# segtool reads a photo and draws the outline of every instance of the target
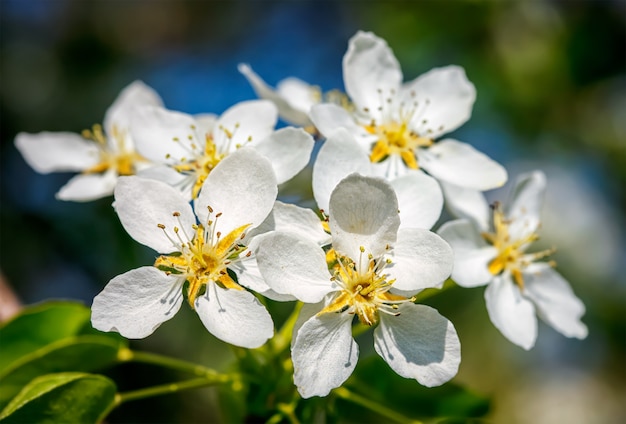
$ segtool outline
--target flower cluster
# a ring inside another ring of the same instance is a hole
[[[344,383],[356,366],[360,349],[353,336],[355,320],[361,328],[373,327],[374,349],[396,373],[429,387],[444,384],[456,375],[461,359],[460,344],[454,325],[433,308],[416,303],[421,290],[441,287],[449,277],[462,287],[488,286],[484,294],[490,319],[506,338],[527,350],[534,345],[537,334],[536,314],[567,337],[585,338],[588,330],[580,320],[585,308],[550,262],[543,261],[553,250],[525,253],[539,232],[541,203],[547,181],[539,170],[517,178],[509,202],[489,206],[481,192],[503,186],[508,176],[503,167],[465,142],[443,137],[469,120],[477,92],[460,66],[437,68],[405,83],[398,61],[385,41],[370,32],[358,32],[351,40],[343,60],[344,93],[326,92],[292,77],[271,88],[246,64],[238,68],[261,98],[235,104],[220,116],[209,114],[194,116],[166,109],[156,92],[138,81],[125,88],[104,116],[104,124],[78,134],[66,133],[18,134],[15,144],[26,160],[37,172],[79,171],[58,193],[59,200],[86,201],[114,194],[114,207],[124,228],[135,240],[157,252],[155,262],[114,277],[92,303],[92,323],[95,329],[118,332],[128,338],[145,338],[187,303],[212,335],[232,345],[257,349],[275,334],[273,321],[261,299],[304,302],[294,326],[291,347],[295,384],[302,397],[323,396]],[[315,142],[324,142],[313,164],[312,185],[317,211],[278,201],[279,185],[291,179],[309,163]],[[459,218],[430,231],[440,219],[444,204]],[[275,129],[279,117],[295,126]]]

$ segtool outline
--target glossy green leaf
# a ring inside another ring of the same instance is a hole
[[[4,409],[0,414],[0,423],[94,423],[100,421],[115,404],[116,386],[111,380],[103,376],[80,373],[61,373],[46,375],[36,378],[23,388],[19,393]]]
[[[67,371],[93,371],[115,363],[121,346],[117,341],[102,335],[86,335],[65,338],[49,344],[25,355],[11,364],[0,373],[0,407],[2,407],[26,385],[35,378],[44,374]]]

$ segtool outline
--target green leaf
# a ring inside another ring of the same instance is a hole
[[[40,375],[66,371],[92,371],[117,363],[118,353],[121,347],[117,341],[103,335],[85,335],[66,338],[49,344],[25,355],[11,364],[0,373],[0,407],[2,407],[27,384]]]
[[[0,413],[0,423],[95,423],[100,421],[115,404],[116,386],[111,380],[103,376],[80,373],[60,373],[46,375],[36,378],[23,388],[20,392]]]

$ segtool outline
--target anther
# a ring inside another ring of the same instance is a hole
[[[175,217],[179,217],[181,215],[180,212],[175,211],[172,215]]]
[[[157,224],[158,228],[165,230],[164,229],[166,228],[164,224],[159,224],[161,223]]]

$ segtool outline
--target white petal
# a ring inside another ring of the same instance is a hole
[[[358,346],[352,337],[351,324],[354,315],[330,313],[310,318],[299,330],[292,348],[292,356],[294,367],[294,381],[302,398],[309,398],[313,396],[325,396],[333,389],[340,386],[352,374],[358,359]]]
[[[588,330],[586,326],[580,319],[585,314],[585,306],[573,292],[567,281],[546,263],[537,263],[527,268],[523,275],[525,289],[524,294],[534,302],[539,316],[547,323],[565,336],[583,339],[587,336]]]
[[[257,143],[251,143],[252,146],[269,160],[274,170],[278,184],[281,184],[289,180],[304,168],[309,162],[314,143],[312,136],[303,130],[290,127],[279,130],[273,133],[268,137]]]
[[[540,223],[541,211],[547,183],[545,174],[541,170],[523,174],[516,178],[514,187],[510,192],[508,201],[505,205],[505,215],[511,222],[509,228],[509,232],[512,238],[517,239],[521,239],[536,231]]]
[[[306,99],[310,98],[311,88],[307,84],[294,78],[290,78],[279,83],[276,91],[269,86],[246,64],[239,64],[238,69],[246,78],[253,88],[255,92],[260,98],[270,100],[275,104],[282,119],[292,124],[305,127],[312,124],[308,117],[308,112],[313,103],[311,97],[311,104],[307,105]]]
[[[177,190],[162,182],[133,176],[119,178],[115,191],[115,198],[114,207],[124,228],[133,239],[161,253],[169,253],[180,250],[178,245],[173,243],[164,233],[168,234],[173,240],[178,241],[178,237],[175,233],[174,228],[179,228],[179,236],[186,242],[193,238],[194,232],[192,228],[196,221],[190,206]],[[165,226],[165,230],[159,228],[159,224]],[[175,211],[179,213],[178,217],[174,216]]]
[[[215,222],[215,230],[225,235],[243,225],[250,224],[252,229],[261,224],[270,212],[276,199],[277,193],[276,177],[269,161],[253,149],[249,148],[242,148],[231,154],[221,161],[206,178],[200,193],[195,202],[195,210],[200,222],[205,224],[209,219],[209,205],[213,210],[210,220],[214,220],[217,213],[223,213]]]
[[[289,232],[310,240],[320,246],[326,245],[330,243],[330,236],[324,229],[321,219],[311,210],[294,205],[276,201],[272,210],[263,223],[253,230],[249,232],[247,238],[272,231]]]
[[[117,174],[114,170],[110,170],[102,174],[79,174],[70,179],[59,191],[56,195],[57,199],[68,201],[77,201],[82,202],[95,200],[112,195],[117,179]]]
[[[454,325],[434,309],[428,306],[406,303],[399,307],[399,316],[392,316],[381,314],[380,325],[374,330],[375,350],[390,366],[397,373],[402,377],[415,379],[421,384],[428,387],[439,386],[453,378],[457,373],[461,358],[460,344]]]
[[[376,137],[367,133],[365,129],[357,124],[353,116],[345,109],[337,105],[331,103],[315,105],[311,110],[310,117],[316,127],[320,133],[327,137],[334,131],[340,128],[345,128],[357,141],[361,145],[363,149],[369,149],[369,145],[376,141]]]
[[[414,228],[405,228],[398,231],[398,238],[393,247],[392,256],[392,264],[384,269],[389,274],[389,278],[397,280],[393,283],[393,288],[406,292],[411,292],[415,293],[420,290],[433,287],[440,288],[445,280],[451,274],[453,263],[453,253],[451,247],[440,237],[436,234],[424,229]]]
[[[285,294],[280,294],[269,288],[262,275],[257,263],[256,256],[254,255],[248,257],[244,257],[239,261],[229,267],[237,274],[237,283],[256,292],[267,298],[278,301],[291,301],[297,299],[293,296]]]
[[[247,348],[256,348],[264,344],[274,334],[273,322],[265,307],[249,292],[244,290],[224,289],[213,283],[209,283],[206,294],[197,298],[195,304],[195,308],[202,322],[209,332],[219,339],[236,346]]]
[[[506,170],[500,165],[468,144],[449,139],[435,143],[431,148],[418,150],[418,157],[420,165],[429,173],[437,179],[466,188],[478,190],[488,190],[502,186],[506,182],[507,176]]]
[[[391,181],[390,184],[394,189],[397,196],[401,222],[400,227],[405,228],[409,227],[429,229],[436,223],[440,216],[443,205],[443,195],[440,187],[436,180],[422,172],[416,171],[412,171],[404,175]]]
[[[197,129],[197,133],[202,136],[212,135],[215,129],[216,124],[218,119],[218,115],[208,113],[195,115],[193,117],[196,122]]]
[[[78,134],[67,132],[42,132],[36,134],[20,133],[16,136],[15,145],[29,165],[36,171],[43,174],[52,172],[73,171],[81,171],[94,166],[100,161],[100,152],[96,143],[85,139]]]
[[[382,98],[386,98],[398,91],[403,78],[399,63],[385,41],[372,33],[360,31],[349,40],[348,49],[343,59],[343,77],[347,93],[359,111],[367,108],[372,118],[377,118],[381,115],[378,109],[381,104]]]
[[[415,113],[411,127],[421,135],[427,135],[432,138],[437,138],[442,134],[450,132],[463,124],[470,118],[476,95],[475,86],[468,80],[464,70],[457,65],[433,69],[403,86],[402,92],[405,102],[418,102],[418,110],[422,113]],[[428,129],[432,131],[427,133]]]
[[[153,333],[162,323],[172,318],[179,309],[183,300],[182,288],[183,280],[173,275],[168,275],[154,267],[148,266],[132,270],[113,278],[107,285],[102,292],[95,297],[93,303],[91,321],[93,327],[101,331],[116,331],[126,338],[137,339],[146,337]]]
[[[456,218],[465,218],[471,220],[482,231],[488,231],[490,226],[491,211],[488,203],[484,195],[481,191],[465,188],[442,181],[439,181],[444,194],[447,208]]]
[[[196,180],[195,175],[191,175],[180,173],[171,167],[166,165],[155,165],[137,172],[136,175],[142,178],[151,179],[161,181],[179,190],[184,198],[190,200],[192,199],[192,188]]]
[[[234,152],[240,146],[242,146],[249,142],[257,142],[266,138],[272,133],[277,122],[278,116],[278,112],[276,107],[272,102],[265,100],[252,100],[238,103],[226,110],[219,118],[216,124],[214,132],[215,141],[222,151]]]
[[[172,111],[160,107],[148,106],[134,108],[131,118],[130,131],[137,151],[143,156],[154,162],[171,164],[180,163],[182,159],[191,160],[196,156],[202,155],[205,144],[204,134],[200,139],[196,129],[196,122],[192,116],[180,112]]]
[[[137,106],[153,106],[162,107],[163,103],[156,91],[140,81],[135,81],[122,90],[116,99],[106,112],[103,123],[105,131],[109,136],[113,136],[117,132],[124,132],[129,129],[132,112]]]
[[[487,243],[473,224],[466,220],[456,220],[447,222],[438,230],[438,234],[450,244],[454,252],[454,265],[452,273],[452,277],[455,282],[461,286],[466,287],[474,287],[484,285],[491,281],[494,277],[488,270],[489,263],[497,256],[497,249]]]
[[[316,244],[309,240],[302,238],[290,233],[273,232],[262,236],[256,250],[256,257],[259,268],[268,286],[279,294],[289,294],[306,303],[315,303],[321,301],[326,294],[336,289],[336,284],[330,280],[331,276],[328,270],[324,251]]]
[[[344,129],[337,129],[330,134],[320,149],[313,167],[312,177],[313,183],[313,191],[318,207],[328,213],[330,196],[332,192],[339,182],[351,173],[359,173],[363,175],[371,175],[371,163],[366,152],[362,150],[349,132]]]
[[[366,177],[356,174],[352,174],[341,181],[331,194],[329,210],[330,214],[329,223],[333,240],[333,247],[337,252],[355,260],[359,258],[361,246],[365,248],[365,255],[379,256],[387,250],[387,246],[393,244],[396,240],[398,228],[400,223],[397,200],[392,187],[382,179]],[[367,261],[363,261],[363,265],[367,265]]]
[[[324,308],[326,304],[326,299],[322,301],[317,303],[302,303],[301,308],[293,328],[290,346],[292,351],[294,346],[298,333],[300,329],[308,320],[312,318]],[[327,299],[333,296],[331,293],[327,298]]]
[[[288,77],[278,82],[276,86],[276,92],[289,103],[292,107],[301,112],[308,117],[308,113],[313,106],[319,103],[322,99],[321,93],[319,87],[315,87],[295,77]],[[295,125],[305,126],[306,124],[297,124]],[[310,120],[308,124],[311,124]]]
[[[535,343],[537,335],[537,323],[534,306],[530,301],[522,296],[519,289],[513,282],[510,275],[504,274],[494,278],[491,284],[489,284],[485,292],[485,296],[486,304],[489,316],[492,322],[505,337],[515,344],[527,350],[531,349]]]

